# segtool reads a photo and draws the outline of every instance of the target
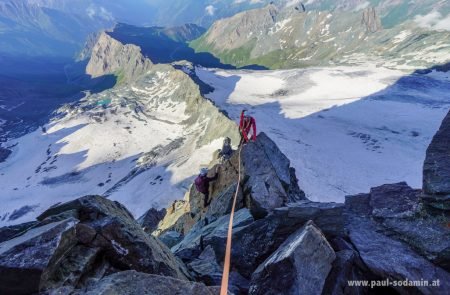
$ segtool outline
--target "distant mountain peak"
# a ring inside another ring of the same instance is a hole
[[[86,68],[86,73],[90,75],[94,78],[113,74],[118,75],[121,81],[132,81],[150,69],[153,64],[149,59],[144,57],[141,52],[141,48],[135,45],[129,44],[125,45],[113,38],[105,32],[102,32],[92,50],[91,57]]]

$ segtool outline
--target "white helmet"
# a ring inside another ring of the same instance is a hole
[[[205,176],[207,175],[208,171],[208,169],[206,168],[202,168],[200,171],[200,175]]]

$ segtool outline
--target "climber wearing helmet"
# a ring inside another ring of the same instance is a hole
[[[209,185],[211,181],[215,181],[218,177],[218,174],[217,169],[214,177],[209,177],[207,176],[208,172],[208,168],[202,168],[199,175],[198,176],[195,180],[195,186],[197,190],[198,191],[204,195],[204,206],[205,208],[208,204],[209,194]]]
[[[248,111],[244,109],[241,113],[240,118],[239,128],[241,136],[241,141],[240,146],[242,143],[246,143],[250,141],[249,135],[252,128],[252,135],[251,140],[255,141],[256,139],[256,122],[254,118],[246,113]]]
[[[223,142],[223,144],[222,148],[219,152],[218,157],[220,159],[220,163],[224,163],[225,161],[230,159],[233,153],[233,150],[231,144],[231,139],[228,137],[226,137]]]

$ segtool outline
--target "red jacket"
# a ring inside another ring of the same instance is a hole
[[[245,142],[249,142],[249,133],[251,128],[253,132],[252,136],[252,140],[256,141],[256,122],[254,118],[252,117],[245,117],[244,115],[244,111],[241,112],[239,128],[241,132],[241,133],[244,138]]]

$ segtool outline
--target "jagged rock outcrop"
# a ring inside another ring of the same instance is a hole
[[[90,75],[94,78],[106,75],[114,75],[118,76],[119,81],[128,82],[135,81],[137,77],[147,72],[152,66],[152,62],[141,54],[141,49],[137,46],[129,44],[125,45],[114,39],[105,32],[102,32],[98,38],[96,43],[92,50],[91,57],[86,68],[86,74]]]
[[[168,276],[183,280],[187,280],[190,276],[184,265],[170,252],[168,248],[155,238],[145,233],[126,208],[119,203],[111,201],[99,196],[88,196],[50,208],[38,217],[39,224],[12,239],[0,244],[0,293],[28,294],[67,286],[77,288],[84,286],[89,278],[101,278],[106,274],[131,269],[142,272]]]
[[[0,228],[0,243],[11,239],[32,227],[38,224],[38,222],[33,221],[35,222],[30,222],[13,226],[11,226]]]
[[[395,291],[401,294],[447,294],[450,287],[450,229],[445,215],[423,209],[423,191],[409,187],[405,182],[374,187],[367,193],[347,197],[345,204],[311,202],[305,198],[297,184],[295,174],[289,167],[289,162],[268,137],[261,133],[256,142],[245,145],[242,150],[242,179],[240,184],[239,205],[234,217],[230,282],[229,290],[236,294],[370,294],[373,290],[366,287],[350,287],[348,281],[361,280],[370,282],[385,280],[407,282],[417,281],[440,282],[439,286],[428,287],[423,285],[406,286],[394,285],[382,291]],[[108,294],[119,288],[123,294],[139,294],[146,290],[158,294],[219,292],[216,286],[221,282],[232,196],[236,187],[238,162],[236,152],[230,160],[216,166],[221,174],[211,189],[211,203],[204,209],[202,196],[193,188],[186,194],[186,200],[174,203],[153,233],[172,246],[171,251],[153,236],[143,231],[142,227],[121,204],[96,196],[86,197],[50,208],[41,215],[36,223],[1,229],[5,240],[0,246],[0,293],[26,294],[41,291],[51,294]],[[157,211],[149,210],[152,224],[160,217]],[[189,278],[201,283],[188,282]]]
[[[450,111],[444,119],[440,128],[434,137],[426,152],[426,158],[424,163],[423,176],[423,189],[424,195],[422,199],[426,204],[434,208],[448,211],[450,208]]]
[[[377,13],[376,9],[373,7],[369,7],[364,10],[362,15],[361,24],[364,25],[367,31],[373,33],[378,31],[382,29],[383,28],[381,22],[381,20]]]
[[[259,266],[253,274],[249,292],[249,294],[314,294],[321,295],[323,286],[336,256],[334,251],[319,229],[311,221],[306,223],[303,227],[293,234],[265,261]]]
[[[246,207],[250,210],[254,218],[259,218],[263,217],[276,208],[281,207],[290,202],[305,200],[305,193],[299,188],[294,169],[290,167],[290,162],[269,137],[264,133],[259,133],[256,142],[250,142],[242,148],[241,157],[241,184],[237,195],[236,210]],[[229,160],[222,164],[215,165],[209,172],[211,178],[217,169],[219,178],[210,185],[210,205],[204,209],[203,195],[196,190],[195,186],[191,186],[183,201],[176,201],[167,208],[167,213],[154,233],[157,237],[167,231],[175,230],[184,235],[200,220],[205,219],[214,220],[231,212],[232,204],[237,185],[239,164],[239,154],[236,150]]]
[[[144,230],[146,232],[150,234],[156,229],[160,221],[165,217],[166,213],[166,209],[158,210],[151,208],[145,213],[140,217],[137,220],[140,225]]]

